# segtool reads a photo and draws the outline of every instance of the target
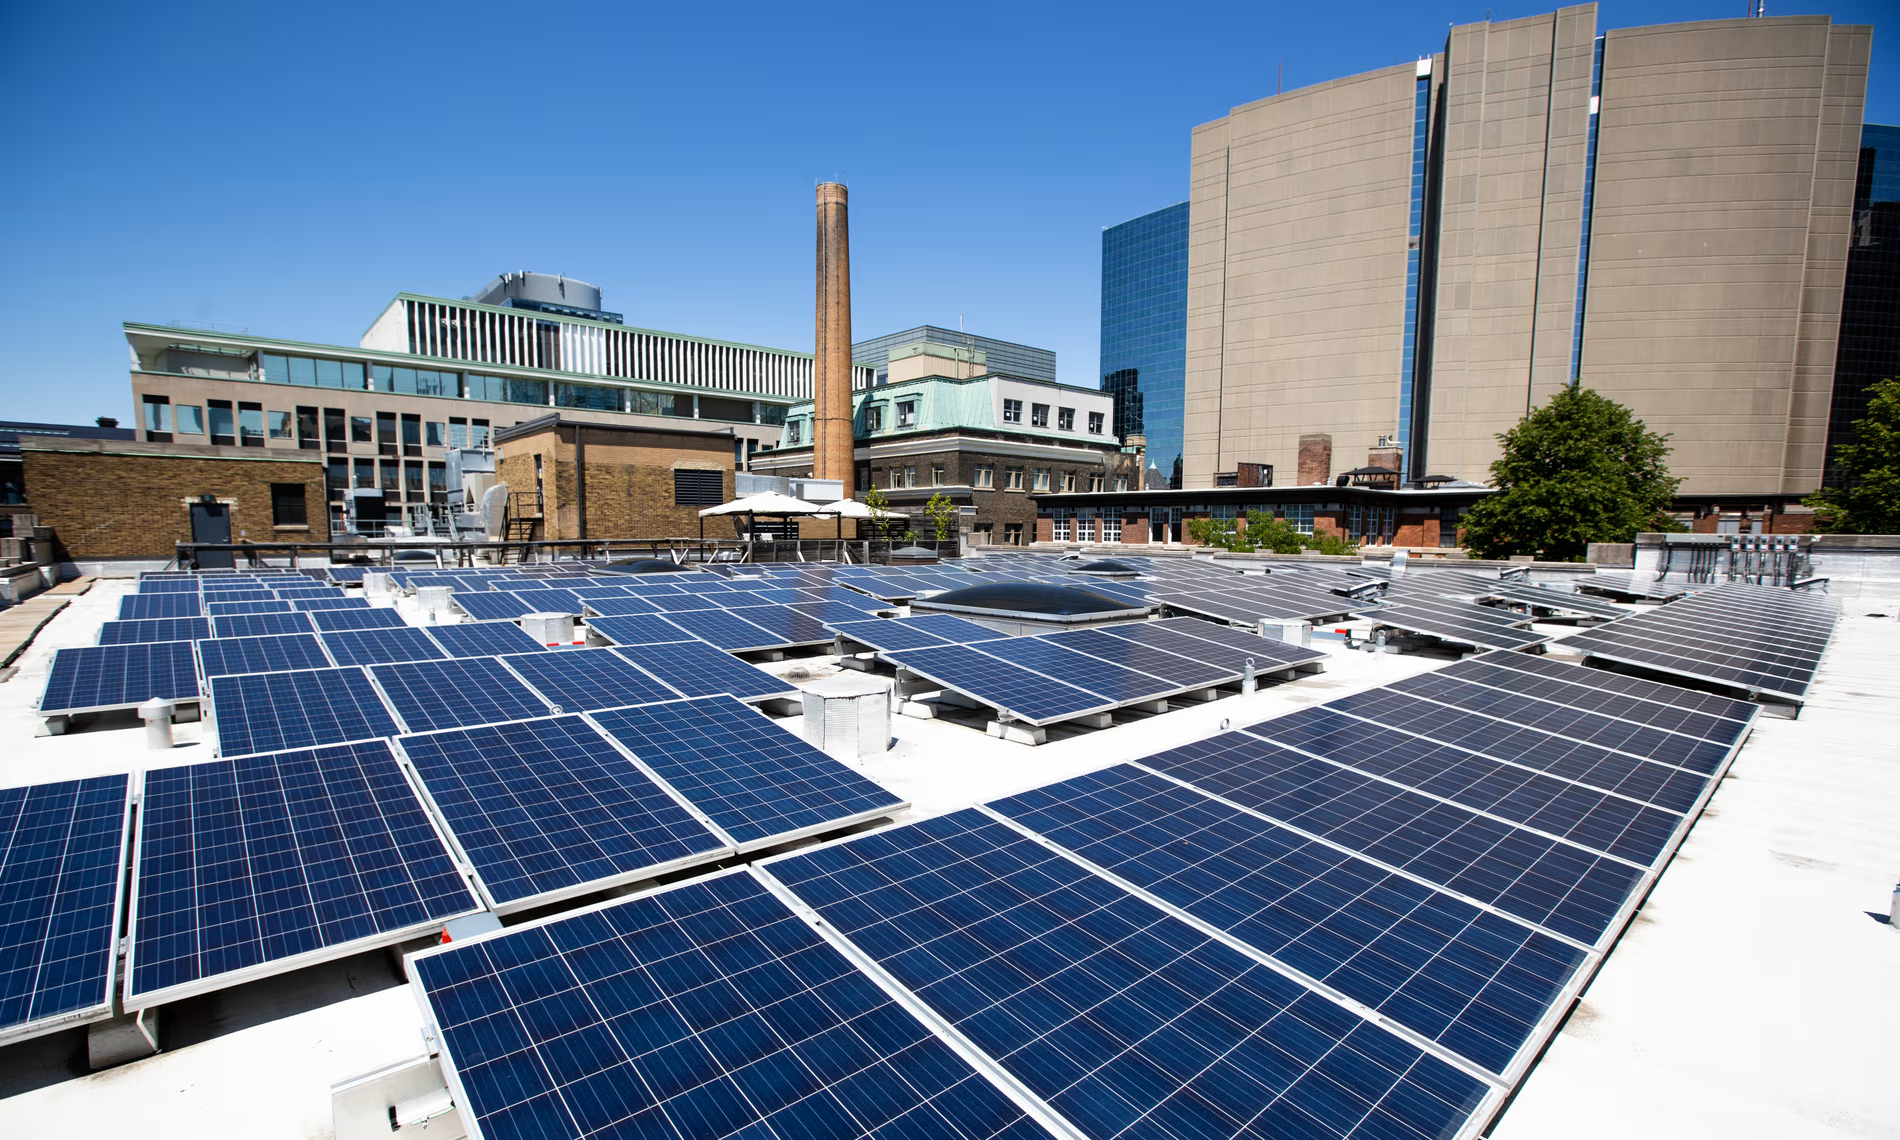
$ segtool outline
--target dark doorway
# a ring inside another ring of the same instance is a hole
[[[227,504],[194,502],[190,505],[191,537],[194,543],[227,544],[231,542],[231,532],[229,508]],[[200,551],[196,553],[196,565],[203,569],[234,569],[233,551]]]

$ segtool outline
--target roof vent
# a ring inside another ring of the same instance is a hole
[[[802,686],[804,739],[831,756],[847,762],[858,762],[887,752],[891,741],[892,691],[889,679],[848,672]]]

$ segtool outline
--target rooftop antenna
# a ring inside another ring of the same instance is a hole
[[[1284,73],[1284,62],[1282,58],[1278,65],[1278,71],[1276,83],[1276,95],[1283,93]]]

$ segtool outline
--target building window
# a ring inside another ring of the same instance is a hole
[[[490,446],[490,420],[473,417],[470,421],[469,446],[475,448],[486,448]]]
[[[1051,474],[1049,469],[1038,468],[1033,471],[1033,490],[1045,493],[1051,489]]]
[[[202,408],[197,405],[175,405],[177,434],[187,434],[202,435],[206,433]]]
[[[1006,523],[1004,527],[1004,543],[1008,545],[1022,545],[1023,523]]]
[[[1347,512],[1347,532],[1350,537],[1357,538],[1364,536],[1364,507],[1360,505],[1350,505]]]
[[[786,438],[789,445],[798,445],[801,441],[801,420],[790,420],[786,426]]]
[[[883,429],[883,413],[884,409],[881,404],[867,404],[864,409],[864,430],[869,434]]]
[[[466,394],[468,398],[485,401],[537,405],[547,405],[549,390],[546,381],[515,379],[469,373],[466,377]]]
[[[754,416],[754,407],[751,402],[706,395],[696,397],[698,418],[725,422],[744,423],[752,423]]]
[[[1128,481],[1127,477],[1117,475],[1114,480],[1114,491],[1118,493],[1128,491]]]
[[[264,411],[260,403],[240,402],[238,406],[238,423],[241,446],[260,447],[264,446],[265,430]]]
[[[717,506],[724,501],[723,472],[715,470],[677,469],[673,472],[674,482],[675,504],[683,506]]]
[[[976,522],[973,527],[977,543],[981,545],[991,545],[993,541],[993,524],[988,522]]]
[[[441,396],[458,396],[463,391],[461,375],[456,372],[406,368],[377,365],[371,367],[371,388],[376,391],[412,395]],[[546,382],[530,382],[538,387],[542,398],[539,402],[546,403]]]
[[[400,465],[398,461],[393,459],[381,459],[379,463],[380,489],[387,494],[396,494],[400,492]]]
[[[1104,433],[1104,414],[1100,412],[1089,412],[1088,417],[1088,433],[1099,435]]]
[[[762,425],[775,426],[780,426],[784,424],[786,416],[786,408],[782,405],[759,402],[755,404],[756,422]]]
[[[902,487],[902,479],[901,468],[895,467],[888,468],[888,488],[895,489]]]
[[[1023,468],[1019,466],[1010,466],[1005,468],[1005,478],[1004,489],[1008,490],[1019,491],[1023,490]]]
[[[1022,419],[1022,400],[1006,399],[1003,402],[1003,423],[1021,424]]]
[[[213,400],[207,402],[210,437],[210,442],[214,445],[232,446],[236,444],[236,431],[234,411],[231,401]]]
[[[406,456],[421,456],[421,419],[419,414],[406,414],[401,414],[402,442],[402,454]]]
[[[300,449],[311,450],[321,450],[321,440],[319,434],[319,409],[311,406],[297,406],[296,417],[298,444]]]
[[[896,403],[897,419],[897,427],[901,429],[916,426],[917,418],[917,401],[913,399],[900,401]]]
[[[903,470],[903,487],[910,488],[916,486],[916,466],[906,466]]]
[[[1073,493],[1076,489],[1076,475],[1072,472],[1065,472],[1062,476],[1062,491],[1065,493]]]
[[[1071,528],[1071,521],[1066,511],[1055,511],[1052,516],[1052,537],[1055,542],[1070,542]]]
[[[347,416],[344,409],[324,408],[324,429],[326,450],[333,453],[348,452],[347,432]]]
[[[869,466],[858,466],[856,470],[856,487],[859,492],[870,490],[872,486],[872,472]]]
[[[1073,432],[1075,428],[1075,410],[1071,408],[1058,408],[1058,416],[1057,420],[1058,430],[1065,432]]]
[[[1031,427],[1047,429],[1049,421],[1049,405],[1043,404],[1033,404],[1031,410]]]
[[[380,454],[393,456],[399,454],[396,431],[397,420],[395,412],[377,412],[376,416],[377,436],[377,446]]]
[[[600,411],[621,411],[623,405],[621,389],[603,386],[560,383],[554,385],[555,406]]]
[[[359,458],[354,461],[354,484],[356,488],[372,489],[377,486],[374,460]]]
[[[994,466],[990,464],[979,464],[974,467],[972,486],[977,489],[992,489],[994,485]]]
[[[446,446],[446,439],[445,424],[441,422],[427,421],[425,425],[425,445],[434,448],[440,448]]]
[[[445,463],[439,461],[427,463],[427,471],[430,502],[446,504],[448,497],[448,489],[446,467]]]
[[[275,440],[290,440],[294,438],[294,430],[292,414],[288,412],[278,411],[270,411],[269,416],[269,425],[268,430],[269,438]]]
[[[1104,515],[1101,520],[1102,539],[1102,543],[1120,543],[1122,532],[1122,517],[1118,515]]]
[[[933,465],[931,468],[930,487],[939,487],[944,486],[945,468],[941,465]]]
[[[142,397],[142,406],[144,425],[148,440],[159,442],[167,442],[171,441],[172,423],[172,411],[168,397],[147,394]]]
[[[325,463],[327,496],[331,500],[340,500],[344,498],[347,490],[349,478],[349,462],[344,459],[330,459]]]
[[[1315,505],[1309,504],[1289,504],[1284,507],[1283,512],[1285,520],[1293,525],[1301,534],[1313,534]]]
[[[271,483],[272,522],[275,527],[307,526],[306,489],[302,483]]]
[[[468,446],[468,420],[460,417],[450,417],[448,421],[448,439],[447,446],[451,448],[460,448]]]
[[[423,464],[415,462],[407,462],[402,465],[406,497],[412,501],[420,501],[423,495],[424,477]]]

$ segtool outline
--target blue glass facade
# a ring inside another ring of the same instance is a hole
[[[1866,414],[1867,388],[1881,379],[1900,376],[1900,126],[1864,125],[1858,166],[1830,418],[1827,459],[1823,482],[1837,487],[1845,481],[1835,453],[1836,446],[1858,442],[1854,424]]]
[[[1576,288],[1573,310],[1573,329],[1569,377],[1573,387],[1579,382],[1581,365],[1596,168],[1600,103],[1604,48],[1604,37],[1596,36],[1594,46],[1583,190],[1581,202],[1581,225]]]
[[[1408,455],[1422,451],[1413,440],[1414,404],[1418,378],[1419,307],[1421,289],[1421,260],[1424,224],[1430,101],[1432,85],[1429,72],[1422,66],[1415,88],[1414,135],[1412,152],[1407,262],[1399,408],[1398,439],[1408,447]]]
[[[1171,487],[1181,487],[1186,349],[1189,204],[1182,202],[1105,229],[1102,238],[1101,346],[1102,388],[1114,397],[1114,432],[1118,435],[1145,434],[1149,463]]]

